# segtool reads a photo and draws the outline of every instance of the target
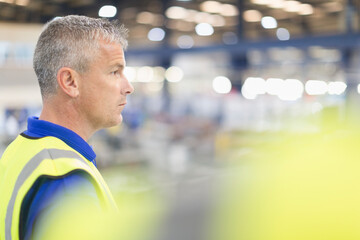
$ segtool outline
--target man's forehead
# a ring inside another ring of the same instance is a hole
[[[116,41],[111,41],[101,38],[98,40],[98,43],[101,45],[106,45],[104,46],[109,45],[116,45],[121,47],[122,48],[123,48],[120,42]]]
[[[125,61],[125,58],[123,49],[121,45],[122,44],[114,43],[101,43],[99,48],[100,50],[100,54],[107,58],[111,58],[122,59],[122,61]]]
[[[100,43],[100,49],[112,51],[121,52],[123,54],[124,52],[121,44],[119,43]]]

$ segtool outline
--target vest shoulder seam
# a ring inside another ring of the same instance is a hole
[[[30,136],[26,134],[25,134],[23,131],[20,135],[25,138],[35,140],[45,138],[43,137],[36,137]]]

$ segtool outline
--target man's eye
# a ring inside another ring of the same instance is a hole
[[[113,75],[118,75],[119,73],[119,71],[117,70],[110,73]]]

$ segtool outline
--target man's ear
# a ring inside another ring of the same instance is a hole
[[[64,67],[60,68],[57,74],[57,81],[60,89],[58,90],[61,90],[66,94],[71,97],[76,98],[79,94],[79,77],[80,77],[78,73],[72,69],[67,67]]]

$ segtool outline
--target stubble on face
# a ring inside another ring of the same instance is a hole
[[[125,60],[123,50],[120,44],[107,43],[103,41],[100,41],[99,48],[96,52],[95,60],[90,63],[88,71],[82,75],[81,81],[82,89],[82,98],[81,102],[83,111],[84,119],[95,131],[102,128],[112,127],[121,123],[123,119],[121,113],[124,108],[124,104],[126,101],[126,96],[121,94],[121,87],[120,78],[116,78],[112,73],[114,66],[122,65],[124,68]]]

